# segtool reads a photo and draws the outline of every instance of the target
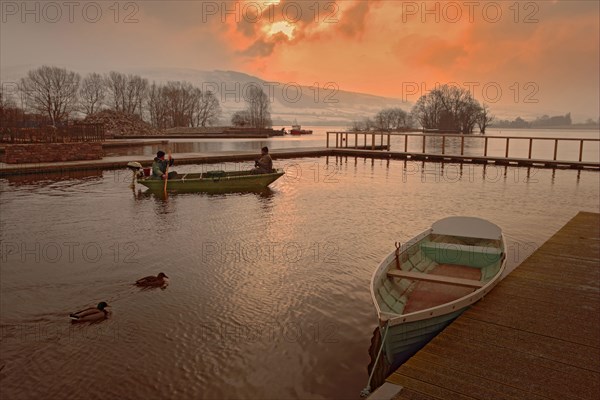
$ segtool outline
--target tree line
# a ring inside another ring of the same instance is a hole
[[[464,133],[472,133],[476,125],[482,134],[486,129],[495,118],[486,104],[480,104],[467,89],[449,85],[443,85],[420,97],[409,113],[399,108],[390,108],[379,111],[373,118],[365,118],[359,121],[354,121],[351,130],[368,130],[399,131],[412,129],[418,124],[424,129],[449,132]]]
[[[518,117],[513,120],[499,120],[493,123],[494,127],[505,128],[541,128],[562,127],[579,126],[583,127],[588,126],[592,127],[600,125],[600,121],[595,121],[589,117],[585,123],[573,124],[570,111],[568,114],[552,116],[544,115],[532,121],[528,121],[520,117]]]
[[[23,119],[27,113],[31,114],[26,119],[32,120],[32,114],[54,126],[65,124],[68,120],[81,115],[92,115],[104,109],[110,109],[127,114],[137,115],[159,129],[175,127],[202,127],[217,123],[222,112],[219,100],[215,94],[210,91],[204,91],[188,82],[170,81],[165,84],[152,83],[138,75],[112,71],[106,74],[91,73],[82,78],[78,73],[54,66],[44,66],[29,71],[19,82],[18,89],[22,107],[16,105],[14,98],[4,90],[0,90],[0,117],[15,117],[19,114]]]

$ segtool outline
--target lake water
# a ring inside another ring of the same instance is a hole
[[[226,151],[254,151],[260,153],[261,147],[267,146],[271,149],[282,149],[316,147],[326,147],[327,131],[346,131],[347,127],[337,126],[332,127],[314,126],[307,126],[302,128],[314,130],[312,135],[274,137],[266,139],[170,139],[168,147],[175,153],[196,153]],[[489,137],[494,136],[562,138],[577,138],[600,139],[600,132],[596,130],[512,129],[488,129],[486,135],[474,134],[465,136],[464,151],[466,155],[477,156],[484,156],[484,137],[488,136],[488,156],[505,157],[506,139]],[[111,148],[106,150],[108,156],[131,155],[153,157],[159,149],[164,149],[166,145],[146,145],[148,146],[121,148]],[[579,141],[560,141],[557,156],[557,160],[577,161],[579,157]],[[532,158],[547,159],[552,160],[554,155],[554,141],[550,140],[536,141],[535,140],[532,149]],[[509,157],[528,158],[529,141],[525,139],[510,139]],[[600,142],[584,142],[582,161],[600,162]],[[426,152],[442,154],[442,139],[438,137],[428,137],[426,141]],[[461,138],[447,138],[445,145],[445,154],[460,154]],[[408,143],[408,151],[421,152],[423,147],[421,137],[410,137]],[[404,136],[391,136],[391,151],[404,151]],[[355,142],[354,135],[349,135],[349,146],[354,146]],[[364,136],[359,134],[358,145],[364,145]],[[332,147],[335,143],[335,134],[330,137]],[[376,144],[380,144],[380,137],[376,137]],[[371,144],[369,136],[367,144]],[[281,129],[277,125],[274,129]]]
[[[221,194],[172,194],[166,199],[147,193],[143,187],[129,188],[130,172],[125,170],[73,173],[60,179],[34,176],[0,179],[1,239],[0,326],[0,396],[4,399],[59,398],[211,398],[342,398],[357,399],[367,380],[368,350],[376,319],[369,292],[370,274],[396,241],[406,241],[438,219],[452,215],[475,215],[501,225],[508,239],[508,268],[514,268],[580,210],[599,212],[598,173],[589,171],[544,170],[504,167],[409,162],[323,157],[278,161],[274,164],[288,173],[264,192]],[[112,305],[113,315],[102,323],[70,325],[67,314],[104,300]],[[131,285],[137,278],[163,271],[172,281],[166,290],[140,290]],[[178,165],[178,172],[224,167],[220,166]],[[226,169],[250,168],[252,163],[230,163]]]

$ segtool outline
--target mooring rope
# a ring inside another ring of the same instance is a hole
[[[386,339],[389,328],[389,319],[385,324],[385,331],[382,340],[381,346],[377,354],[376,359],[370,374],[367,384],[367,386],[361,391],[360,395],[363,399],[371,394],[371,381],[375,371],[381,354],[385,344],[385,339]]]

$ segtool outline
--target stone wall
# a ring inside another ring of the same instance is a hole
[[[103,151],[101,142],[84,142],[80,143],[56,143],[34,144],[7,144],[1,161],[9,164],[28,163],[61,162],[66,161],[93,160],[97,160],[103,158]]]

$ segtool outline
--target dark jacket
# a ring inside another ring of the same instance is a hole
[[[163,178],[161,177],[165,174],[167,167],[167,163],[170,167],[174,164],[174,160],[172,157],[170,161],[166,159],[162,160],[155,156],[154,161],[152,167],[152,177],[155,178]]]

